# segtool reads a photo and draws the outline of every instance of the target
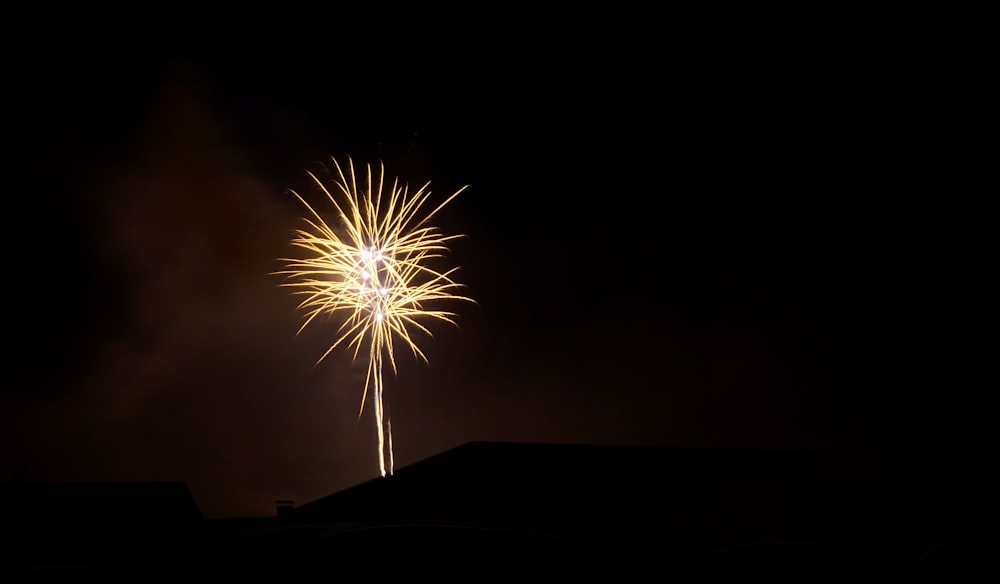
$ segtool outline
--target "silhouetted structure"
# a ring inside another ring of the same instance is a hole
[[[799,575],[876,573],[901,577],[936,569],[943,571],[996,557],[1000,549],[1000,507],[995,497],[995,484],[929,481],[845,489],[815,481],[822,457],[810,453],[539,444],[469,443],[367,482],[300,506],[281,499],[275,517],[220,522],[204,521],[183,485],[172,483],[124,485],[4,485],[6,541],[18,541],[16,566],[62,566],[75,575],[90,568],[136,575],[148,569],[162,575],[274,576],[329,574],[349,566],[382,577],[395,575],[469,578],[535,575],[621,578],[699,574],[740,575],[790,573]]]
[[[16,565],[23,569],[49,570],[59,566],[104,566],[125,561],[136,562],[146,558],[160,558],[164,553],[193,543],[203,526],[203,516],[184,483],[168,482],[128,483],[35,483],[19,481],[0,484],[0,522],[3,532],[3,566]]]
[[[657,532],[656,538],[689,543],[693,538],[709,540],[776,537],[778,508],[797,480],[811,472],[813,460],[807,453],[653,448],[634,447],[511,443],[470,443],[401,469],[388,478],[374,480],[296,508],[289,516],[295,520],[312,522],[399,521],[444,522],[498,526],[549,532],[594,535],[609,531],[632,532],[647,540],[651,528]]]

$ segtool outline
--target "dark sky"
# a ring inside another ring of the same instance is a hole
[[[405,358],[386,391],[398,468],[471,440],[495,440],[743,448],[817,449],[827,454],[836,480],[867,481],[955,460],[956,450],[986,434],[969,431],[966,378],[952,365],[959,349],[930,350],[914,334],[947,335],[946,305],[958,295],[940,283],[965,269],[943,256],[959,231],[943,210],[924,206],[930,173],[907,155],[923,144],[931,122],[913,123],[922,106],[908,75],[912,54],[829,31],[773,34],[707,26],[697,32],[558,30],[513,18],[499,33],[439,26],[340,36],[314,26],[298,35],[260,27],[228,37],[140,34],[98,50],[83,42],[15,56],[7,74],[11,182],[7,193],[8,373],[0,399],[0,477],[19,462],[33,481],[175,480],[186,482],[206,516],[271,514],[275,498],[307,502],[378,475],[371,409],[357,419],[363,371],[342,351],[315,367],[337,327],[317,325],[295,336],[302,317],[275,275],[302,211],[286,189],[308,190],[307,174],[333,157],[385,163],[387,172],[417,187],[430,180],[434,201],[470,185],[437,219],[444,232],[468,235],[453,245],[451,259],[477,305],[458,305],[460,327],[441,327],[423,343],[430,367]]]

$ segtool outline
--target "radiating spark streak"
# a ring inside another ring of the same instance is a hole
[[[380,475],[392,474],[393,464],[391,424],[384,410],[383,366],[386,361],[396,375],[396,342],[401,342],[418,359],[430,364],[413,333],[433,336],[423,322],[437,320],[456,325],[457,313],[428,308],[429,304],[444,301],[475,301],[458,293],[464,287],[452,278],[458,267],[440,272],[428,263],[446,256],[451,242],[463,235],[442,235],[429,221],[444,207],[468,187],[462,187],[424,216],[420,210],[430,197],[429,182],[412,194],[396,178],[385,192],[384,167],[380,164],[376,178],[369,164],[360,185],[350,157],[345,169],[333,158],[335,172],[332,189],[312,172],[306,171],[334,211],[335,224],[329,222],[295,190],[290,191],[309,212],[303,220],[307,228],[295,230],[291,245],[305,252],[302,258],[282,258],[286,268],[278,273],[288,278],[282,285],[294,288],[294,293],[304,296],[297,308],[305,314],[298,333],[322,316],[344,315],[333,342],[319,358],[317,364],[342,344],[352,351],[355,361],[364,351],[368,362],[359,418],[371,393],[378,435]],[[387,472],[385,457],[389,457]]]

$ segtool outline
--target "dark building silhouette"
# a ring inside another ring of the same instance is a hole
[[[95,569],[127,562],[142,562],[144,558],[162,558],[165,554],[180,553],[182,548],[193,543],[203,528],[203,516],[185,484],[175,482],[125,483],[35,483],[23,481],[23,471],[16,482],[0,484],[0,528],[3,532],[2,565],[8,569],[47,572],[69,567],[79,570],[89,567]]]
[[[373,480],[294,508],[287,507],[273,528],[257,530],[258,538],[231,558],[281,557],[280,564],[319,569],[331,561],[376,566],[378,575],[444,575],[476,579],[484,574],[523,575],[527,565],[536,573],[557,576],[645,577],[650,573],[661,575],[784,573],[856,573],[861,570],[900,576],[987,559],[997,551],[1000,511],[988,485],[958,482],[946,488],[938,481],[832,487],[822,477],[824,455],[810,452],[661,448],[543,444],[469,443]],[[235,542],[232,533],[219,541]]]
[[[725,539],[768,538],[778,535],[778,507],[797,481],[808,474],[814,461],[807,453],[647,448],[637,447],[502,443],[470,443],[402,469],[390,477],[374,480],[298,507],[289,516],[296,521],[409,521],[466,523],[595,536],[610,531],[641,533],[640,538],[647,539],[650,526],[656,526],[657,538],[686,543],[696,539],[716,544]]]
[[[72,576],[89,571],[134,577],[152,574],[185,577],[194,573],[217,576],[320,577],[362,572],[378,578],[396,575],[471,580],[496,577],[633,578],[709,575],[795,574],[800,575],[876,573],[902,577],[985,564],[996,573],[1000,539],[1000,508],[993,483],[931,480],[848,488],[831,486],[817,479],[823,456],[816,453],[508,443],[470,443],[398,470],[393,476],[375,479],[302,505],[279,499],[274,517],[204,521],[186,488],[178,483],[41,485],[21,482],[3,485],[5,534],[15,561],[4,564],[25,571],[57,568]]]

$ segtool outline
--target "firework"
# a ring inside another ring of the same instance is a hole
[[[457,293],[464,287],[451,279],[458,267],[441,272],[431,266],[448,251],[448,243],[462,235],[442,235],[429,221],[467,187],[462,187],[427,214],[420,212],[430,197],[429,182],[412,194],[396,178],[386,190],[384,165],[380,164],[376,175],[369,164],[360,184],[351,158],[344,169],[334,158],[331,186],[311,172],[306,172],[331,205],[330,222],[295,191],[290,191],[308,211],[307,228],[296,230],[290,244],[306,252],[303,258],[283,259],[287,281],[282,283],[304,297],[298,307],[305,316],[299,332],[322,316],[343,317],[330,348],[318,359],[317,365],[340,345],[352,349],[355,361],[361,356],[367,360],[367,372],[358,415],[360,419],[370,395],[378,433],[379,474],[392,474],[392,447],[391,426],[384,409],[383,365],[388,364],[395,375],[397,349],[400,344],[417,358],[429,363],[417,342],[419,336],[433,336],[424,323],[435,320],[456,324],[454,312],[432,308],[443,301],[473,301]]]

